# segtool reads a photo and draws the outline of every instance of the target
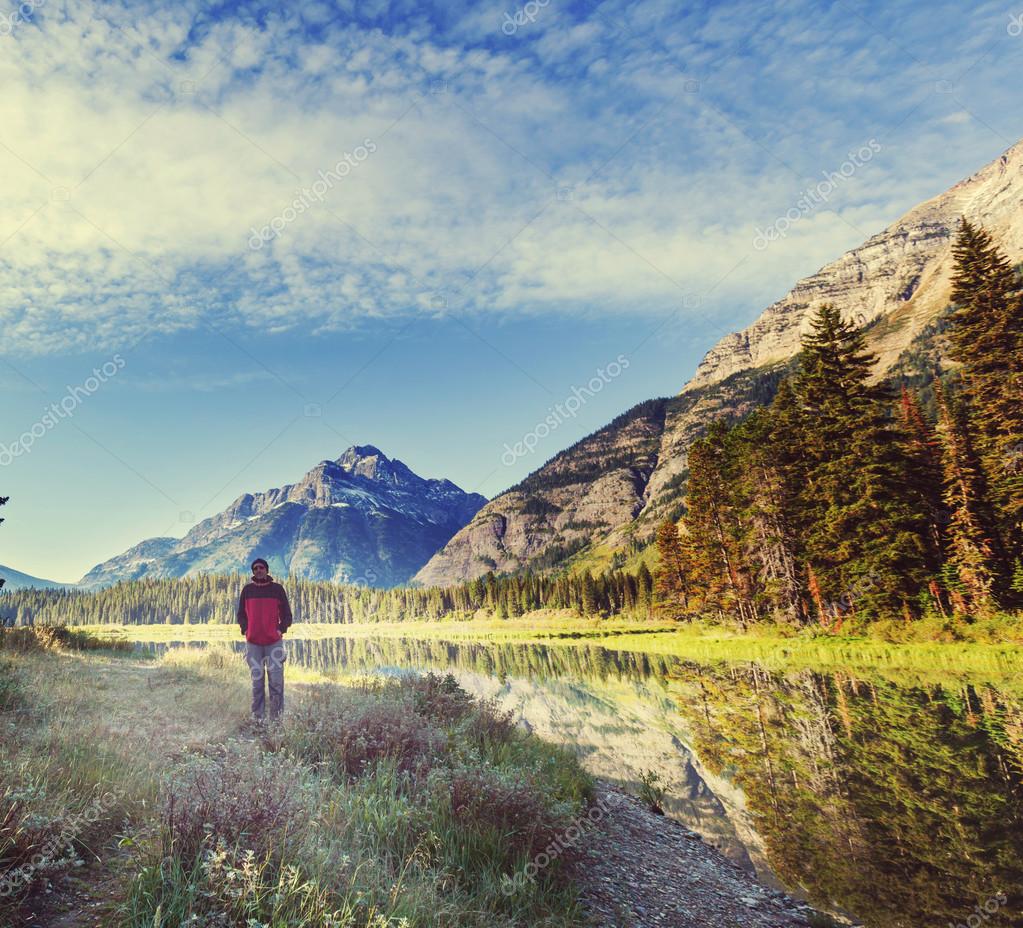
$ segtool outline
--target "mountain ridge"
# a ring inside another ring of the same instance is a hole
[[[951,243],[959,218],[965,216],[991,233],[1011,256],[1023,256],[1023,226],[1017,218],[1023,199],[1023,139],[969,177],[909,210],[893,223],[794,286],[790,292],[764,310],[751,325],[720,340],[705,355],[682,392],[712,383],[740,370],[777,363],[793,356],[799,349],[799,337],[806,332],[813,309],[823,303],[835,303],[846,319],[864,326],[901,310],[915,334],[948,302],[952,266]],[[879,367],[890,366],[893,351],[906,345],[879,345]]]
[[[337,460],[324,459],[294,483],[256,493],[243,493],[222,511],[195,524],[182,539],[160,537],[143,540],[126,551],[93,567],[78,584],[86,588],[105,586],[123,579],[137,579],[148,576],[169,577],[245,569],[253,556],[265,556],[274,572],[342,582],[389,586],[407,581],[435,550],[471,518],[487,500],[479,494],[467,494],[449,480],[421,478],[399,460],[389,458],[373,445],[350,446]]]

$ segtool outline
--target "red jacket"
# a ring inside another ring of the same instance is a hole
[[[263,582],[253,580],[246,584],[241,593],[236,617],[248,643],[264,645],[273,644],[281,640],[282,634],[291,626],[293,618],[285,590],[281,585],[268,576]]]

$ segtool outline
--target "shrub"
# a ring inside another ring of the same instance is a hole
[[[494,743],[503,743],[512,738],[516,730],[513,713],[509,710],[502,710],[496,699],[476,699],[462,688],[453,675],[449,673],[443,676],[431,672],[421,676],[404,677],[399,685],[398,692],[411,698],[413,709],[420,715],[444,727],[451,727],[459,723],[458,730],[475,744]]]
[[[134,646],[130,641],[98,638],[85,632],[71,630],[64,626],[46,625],[22,626],[10,628],[0,626],[0,650],[24,653],[63,649],[84,651],[89,650],[101,650],[134,651]]]
[[[638,793],[639,797],[651,811],[659,815],[665,815],[662,805],[666,792],[666,787],[661,781],[659,775],[654,771],[648,770],[641,773]]]
[[[409,676],[402,679],[398,687],[398,692],[411,697],[412,704],[417,714],[443,725],[448,725],[462,718],[472,710],[474,700],[457,682],[453,675],[449,673],[442,677],[432,672],[421,676]]]
[[[398,773],[418,775],[427,772],[436,760],[444,743],[443,735],[425,720],[409,713],[403,704],[383,702],[377,705],[367,707],[351,721],[339,746],[345,770],[351,776],[358,776],[364,773],[373,765],[385,759],[393,762]]]
[[[467,768],[453,771],[437,784],[437,788],[445,793],[453,818],[461,828],[476,830],[493,829],[501,838],[507,864],[524,857],[532,857],[552,841],[563,823],[559,817],[553,814],[544,798],[533,785],[516,776],[506,776],[489,769]]]
[[[219,757],[191,759],[173,778],[166,788],[162,814],[164,852],[179,858],[187,866],[193,866],[205,851],[221,840],[228,846],[252,850],[260,858],[281,852],[307,819],[308,791],[301,766],[281,755],[252,754],[230,746]]]
[[[80,850],[111,825],[121,797],[99,787],[87,788],[85,784],[75,782],[69,777],[62,782],[56,780],[57,770],[37,770],[29,774],[22,768],[6,768],[1,771],[5,779],[19,779],[18,786],[6,786],[0,794],[0,911],[6,901],[15,901],[31,890],[41,878],[67,867],[76,859]]]
[[[320,687],[295,712],[283,735],[281,746],[307,761],[328,766],[336,777],[351,780],[368,775],[374,766],[385,761],[392,763],[397,774],[414,779],[426,774],[437,760],[445,741],[444,736],[430,720],[417,714],[409,700],[397,698],[398,688],[381,689],[373,697],[357,691],[346,693],[330,687]]]
[[[462,729],[467,737],[476,745],[484,747],[506,744],[514,738],[518,730],[514,720],[514,713],[510,710],[502,710],[496,699],[486,699],[477,701],[474,710],[467,715],[462,724]]]
[[[25,869],[35,855],[42,851],[48,840],[55,832],[56,822],[33,813],[32,804],[24,788],[17,790],[7,786],[0,796],[0,885],[5,891],[1,894],[5,897],[15,895],[29,884],[34,874],[27,873]],[[37,790],[43,790],[40,783]]]
[[[4,650],[18,653],[29,653],[45,650],[56,636],[54,632],[48,631],[46,627],[16,627],[10,628],[0,627],[0,650]]]

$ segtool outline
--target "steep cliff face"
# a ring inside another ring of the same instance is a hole
[[[653,400],[632,409],[604,428],[561,453],[520,483],[480,510],[469,524],[445,545],[413,579],[425,585],[444,584],[477,576],[491,569],[503,573],[538,563],[559,561],[592,540],[632,520],[643,507],[646,486],[657,464],[667,400]]]
[[[570,556],[588,546],[590,551],[622,550],[630,541],[649,543],[661,518],[678,515],[687,472],[687,449],[716,417],[741,415],[770,400],[782,374],[792,364],[813,311],[827,301],[838,305],[844,316],[865,328],[870,349],[878,356],[877,377],[908,368],[912,355],[927,356],[931,364],[942,359],[943,339],[934,324],[948,305],[952,264],[951,244],[961,215],[987,228],[1013,260],[1023,260],[1023,141],[973,176],[910,211],[893,225],[797,285],[745,330],[727,337],[710,350],[678,397],[646,403],[560,454],[518,485],[490,502],[419,571],[414,580],[428,585],[460,582],[485,572],[564,565]]]
[[[256,554],[268,560],[274,573],[386,586],[404,582],[487,502],[480,494],[467,494],[448,480],[429,480],[419,477],[400,461],[390,459],[372,445],[348,448],[336,461],[323,461],[296,483],[257,494],[245,493],[220,513],[195,525],[182,539],[158,538],[141,542],[128,551],[93,568],[80,582],[85,587],[103,586],[121,580],[148,576],[175,577],[204,572],[221,573],[244,569]]]
[[[864,326],[882,317],[897,315],[902,324],[891,329],[887,338],[874,345],[882,372],[948,301],[952,265],[951,244],[960,218],[964,216],[990,231],[1012,259],[1023,259],[1023,141],[977,173],[938,196],[914,208],[895,223],[797,285],[785,297],[768,307],[750,327],[726,337],[707,353],[684,392],[719,381],[736,372],[781,362],[798,353],[800,336],[806,331],[813,310],[826,302],[836,305],[846,319]]]

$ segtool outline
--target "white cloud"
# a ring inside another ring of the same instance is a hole
[[[438,292],[451,310],[655,312],[717,285],[719,298],[756,301],[774,280],[793,280],[859,240],[850,217],[869,235],[904,209],[905,158],[881,157],[864,183],[851,184],[837,215],[815,218],[812,237],[765,257],[751,251],[752,227],[775,216],[810,178],[841,161],[840,146],[865,143],[842,125],[850,105],[889,106],[882,38],[864,34],[856,22],[807,23],[797,4],[766,17],[749,4],[680,16],[670,3],[605,4],[581,21],[551,3],[523,36],[501,36],[504,8],[490,4],[471,8],[445,36],[422,23],[402,29],[359,25],[325,7],[203,24],[190,6],[170,10],[83,4],[58,12],[47,8],[0,42],[0,309],[5,351],[50,353],[177,331],[207,317],[231,324],[343,328],[367,317],[438,311]],[[378,149],[256,253],[247,246],[252,230],[281,215],[301,192],[368,137]],[[928,65],[908,63],[899,79],[914,92],[933,78]],[[766,98],[783,93],[797,125],[785,126]],[[922,193],[950,162],[924,166],[914,179]],[[963,107],[931,123],[952,132],[969,116]],[[887,111],[877,112],[877,133],[892,153]],[[858,43],[872,52],[846,55],[837,71],[829,62]],[[387,12],[358,8],[364,23]],[[741,273],[728,274],[744,254],[750,260]],[[915,142],[923,151],[935,141],[930,132]],[[838,139],[815,153],[813,139]]]

